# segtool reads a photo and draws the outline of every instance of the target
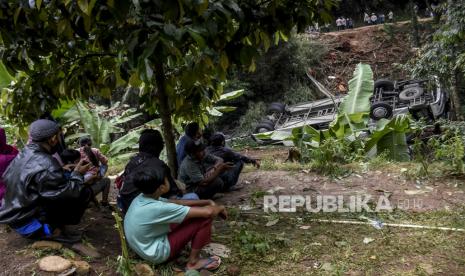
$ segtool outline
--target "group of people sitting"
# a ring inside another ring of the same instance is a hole
[[[221,260],[217,255],[204,259],[200,259],[200,250],[210,242],[212,219],[218,216],[225,219],[227,215],[225,207],[215,203],[212,199],[217,193],[238,189],[237,181],[245,162],[260,167],[260,162],[237,153],[226,147],[224,134],[217,133],[206,139],[202,138],[202,132],[198,124],[192,123],[186,126],[186,132],[177,145],[177,149],[179,164],[179,179],[175,179],[169,167],[159,158],[164,146],[164,141],[159,131],[150,129],[144,130],[139,139],[139,153],[132,158],[126,166],[124,172],[119,178],[117,205],[124,216],[124,229],[128,244],[140,257],[153,263],[158,264],[174,258],[191,242],[191,249],[186,269],[204,269],[213,270],[219,267]],[[68,227],[78,224],[91,201],[96,202],[96,195],[102,192],[102,199],[99,205],[108,206],[108,195],[111,181],[105,177],[108,160],[98,149],[92,147],[90,139],[86,138],[81,139],[79,150],[63,149],[64,140],[60,126],[54,121],[42,119],[32,123],[29,130],[30,141],[21,152],[7,145],[4,132],[0,130],[0,171],[2,175],[0,185],[1,206],[0,211],[0,224],[6,224],[24,237],[32,239],[43,239],[71,243],[79,242],[83,234]]]

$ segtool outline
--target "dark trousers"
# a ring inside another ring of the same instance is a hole
[[[44,223],[51,225],[53,227],[57,227],[67,225],[75,225],[79,223],[88,205],[92,198],[92,191],[88,188],[83,188],[79,197],[77,198],[73,198],[54,200],[47,200],[43,202],[43,212],[41,217],[39,220]]]
[[[194,192],[198,195],[200,199],[212,199],[215,194],[223,191],[224,183],[221,177],[217,177],[215,180],[207,185],[203,186],[198,186],[192,191]]]
[[[239,177],[244,165],[244,162],[240,161],[236,161],[232,169],[226,171],[220,176],[224,183],[223,188],[224,191],[226,191],[233,186],[237,184]]]

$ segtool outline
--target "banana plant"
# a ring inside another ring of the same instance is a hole
[[[219,99],[215,102],[214,103],[213,107],[207,109],[208,113],[212,116],[214,116],[219,117],[223,115],[223,113],[234,111],[237,107],[230,106],[216,105],[221,102],[232,100],[241,96],[244,94],[244,89],[239,89],[241,90],[237,90],[222,94]]]
[[[52,112],[52,115],[60,120],[64,124],[65,128],[77,130],[73,134],[67,135],[66,140],[68,142],[74,141],[85,136],[90,136],[95,147],[97,147],[106,155],[113,158],[124,159],[130,155],[134,154],[141,131],[148,125],[159,125],[156,120],[147,123],[131,130],[126,134],[112,142],[111,139],[111,134],[120,133],[124,132],[124,129],[118,126],[142,115],[134,109],[129,109],[125,111],[120,115],[109,118],[105,118],[100,114],[110,112],[115,106],[110,109],[100,106],[92,108],[88,105],[79,101],[74,102],[63,102],[60,107]]]

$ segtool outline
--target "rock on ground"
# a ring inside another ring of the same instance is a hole
[[[31,248],[36,249],[47,249],[60,250],[63,246],[62,244],[57,242],[51,241],[37,241],[32,244]]]
[[[63,258],[59,256],[48,256],[39,260],[39,268],[44,271],[49,272],[62,272],[68,269],[73,265],[70,261]]]
[[[91,268],[88,262],[84,261],[74,261],[73,264],[75,266],[76,270],[76,275],[88,275],[90,271],[90,267]]]

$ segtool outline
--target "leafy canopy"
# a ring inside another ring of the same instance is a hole
[[[97,94],[110,98],[113,88],[127,84],[141,88],[139,96],[146,110],[155,113],[159,105],[155,79],[156,69],[163,70],[164,88],[167,94],[171,113],[175,115],[175,119],[199,119],[211,105],[212,101],[219,99],[228,68],[235,64],[254,70],[256,57],[273,44],[286,39],[295,26],[300,31],[313,22],[329,20],[328,10],[335,4],[336,0],[181,0],[175,1],[153,0],[62,0],[8,0],[0,2],[0,51],[4,65],[17,81],[8,89],[3,90],[1,97],[2,113],[18,122],[28,122],[34,120],[38,114],[56,107],[60,99],[85,98]]]

